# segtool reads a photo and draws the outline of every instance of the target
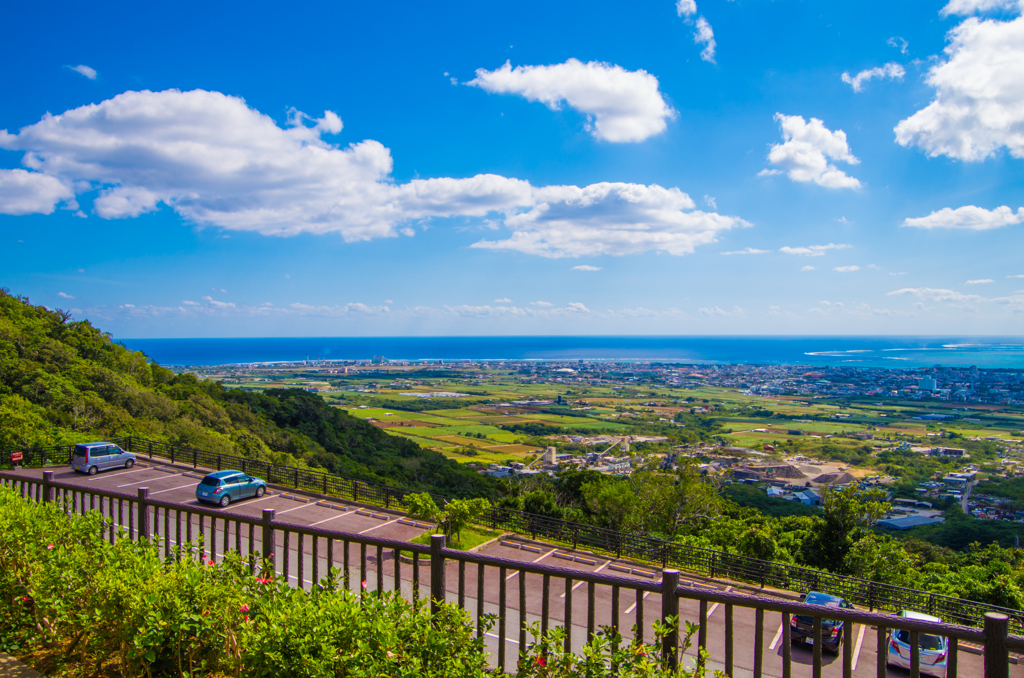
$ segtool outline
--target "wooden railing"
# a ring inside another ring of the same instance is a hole
[[[484,632],[487,583],[497,574],[497,668],[507,668],[506,646],[511,639],[507,622],[514,612],[518,620],[519,652],[527,651],[528,614],[538,618],[544,633],[557,621],[565,628],[566,649],[574,648],[573,594],[581,584],[587,584],[586,631],[585,641],[597,631],[597,586],[611,592],[610,627],[645,642],[646,629],[656,616],[663,621],[679,617],[681,599],[698,602],[698,647],[707,649],[709,604],[724,606],[724,673],[733,675],[735,656],[734,620],[737,608],[754,610],[753,676],[764,676],[764,643],[765,613],[781,614],[783,678],[792,677],[790,616],[798,614],[814,618],[813,676],[822,676],[822,619],[843,620],[842,665],[844,678],[852,676],[853,623],[876,627],[877,676],[886,676],[889,630],[909,630],[913,676],[919,675],[918,636],[922,633],[948,637],[948,677],[957,678],[961,641],[983,646],[985,678],[1007,678],[1010,650],[1024,651],[1024,637],[1008,635],[1008,617],[997,613],[986,614],[984,629],[904,618],[886,614],[813,605],[773,597],[749,595],[681,585],[679,570],[665,569],[660,582],[507,559],[448,549],[443,535],[433,535],[429,546],[279,521],[273,509],[264,509],[260,519],[152,499],[147,488],[139,488],[135,495],[95,489],[53,480],[53,473],[45,470],[41,479],[0,471],[0,483],[15,488],[26,501],[59,502],[70,512],[101,511],[105,538],[155,541],[168,557],[193,557],[215,559],[232,549],[247,559],[255,572],[258,562],[271,563],[275,573],[302,587],[313,586],[339,562],[337,550],[341,549],[340,572],[346,588],[353,588],[352,573],[359,571],[358,585],[369,591],[385,591],[388,579],[393,590],[402,590],[404,562],[411,566],[407,578],[414,600],[426,594],[434,611],[440,603],[450,599],[473,616],[478,635]],[[662,638],[663,660],[676,667],[680,659],[678,626]],[[623,596],[632,593],[636,622],[631,632],[621,631]],[[540,609],[530,612],[527,593],[527,574],[540,583]],[[660,609],[645,610],[645,597],[650,594],[660,595]],[[455,563],[457,583],[450,589],[446,575],[449,562]],[[509,601],[510,580],[518,575],[518,601]],[[559,589],[564,591],[560,616],[552,605]],[[467,565],[475,566],[475,583],[467,575]],[[429,580],[422,581],[424,567],[429,571]]]

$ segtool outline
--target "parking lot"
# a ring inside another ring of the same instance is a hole
[[[217,511],[229,516],[260,517],[263,509],[273,508],[279,521],[407,542],[433,527],[393,512],[269,488],[264,498],[243,500]],[[53,468],[55,480],[87,488],[135,495],[137,488],[148,488],[150,498],[186,506],[214,507],[195,500],[195,488],[204,473],[141,461],[136,467],[88,476],[63,468]],[[477,552],[517,562],[555,565],[584,572],[605,572],[640,581],[661,583],[660,569],[533,542],[509,535],[486,544]],[[368,591],[377,588],[378,580],[386,591],[394,588],[396,563],[404,596],[412,598],[412,562],[407,553],[397,563],[393,551],[381,550],[379,563],[376,547],[367,548],[364,565],[358,543],[349,545],[349,574],[354,587],[365,578]],[[648,592],[639,602],[633,590],[621,590],[618,603],[618,628],[625,638],[632,638],[632,628],[643,613],[646,642],[654,640],[650,624],[661,614],[661,595]],[[755,626],[755,611],[736,607],[733,622],[735,676],[752,675]],[[513,671],[519,648],[520,572],[510,568],[506,573],[506,668]],[[763,633],[763,665],[766,676],[782,676],[782,615],[766,612]],[[857,624],[853,629],[853,676],[876,676],[876,629]],[[588,584],[576,581],[572,585],[573,646],[578,649],[586,638],[588,619]],[[707,646],[712,656],[711,668],[721,668],[725,628],[723,607],[713,603],[708,607]],[[222,558],[224,544],[241,545],[243,553],[249,550],[249,531],[225,534],[222,520],[211,534],[209,520],[204,527],[208,555],[212,539],[216,544],[216,558]],[[543,604],[543,576],[525,574],[526,623],[539,622]],[[594,591],[594,623],[597,628],[613,624],[613,592],[610,586],[595,586]],[[278,569],[281,574],[287,561],[289,582],[298,585],[300,569],[298,545],[294,535],[285,558],[283,535],[278,533]],[[498,614],[500,598],[499,569],[486,567],[483,594],[485,614]],[[565,619],[565,580],[552,578],[549,599],[551,625],[561,625]],[[475,619],[477,608],[477,565],[465,565],[465,605]],[[808,646],[792,646],[793,676],[811,676],[811,652]],[[336,545],[330,564],[322,542],[317,552],[316,570],[322,577],[330,567],[344,567],[343,547]],[[982,657],[962,649],[959,655],[960,676],[982,675]],[[302,586],[312,586],[314,558],[312,539],[306,538],[302,545]],[[170,535],[172,543],[190,530],[161,513],[154,526],[161,535]],[[447,566],[448,599],[457,602],[459,563],[449,560]],[[842,676],[842,656],[825,653],[823,676]],[[680,617],[694,622],[699,619],[699,602],[680,598]],[[420,598],[429,595],[429,559],[419,558]],[[500,629],[494,627],[485,638],[489,650],[496,656]],[[18,474],[41,478],[41,469],[24,469]],[[889,667],[888,676],[908,676],[905,670]],[[684,573],[683,586],[710,586],[700,581],[687,580]],[[253,531],[254,549],[260,550],[261,531]],[[1024,672],[1015,664],[1010,667],[1011,675],[1024,677]],[[198,535],[198,522],[193,516],[191,533]]]

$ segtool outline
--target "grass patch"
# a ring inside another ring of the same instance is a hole
[[[502,532],[488,530],[481,528],[467,528],[461,531],[459,536],[448,543],[448,548],[459,550],[468,551],[497,537],[501,536]],[[411,542],[420,544],[429,545],[431,536],[435,532],[427,532],[410,540]]]

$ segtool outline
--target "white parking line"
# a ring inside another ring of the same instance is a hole
[[[485,635],[500,640],[500,638],[497,634],[486,632]],[[519,642],[509,637],[506,637],[506,642],[512,643],[518,645],[519,645]]]
[[[195,486],[195,483],[190,483],[183,486],[156,491],[158,492],[151,492],[150,495],[151,496],[162,493]]]
[[[709,610],[707,616],[709,620],[711,617],[718,608],[720,604],[716,602]],[[729,586],[725,588],[725,592],[730,592],[733,587]]]
[[[558,549],[556,548],[542,555],[536,559],[530,562],[536,563],[546,558],[556,552]],[[516,571],[506,577],[506,582],[519,574],[519,571]]]
[[[404,518],[396,518],[396,519],[377,525],[362,531],[357,534],[361,534],[360,535],[380,528],[394,523]]]
[[[316,505],[311,503],[309,504],[305,504],[289,509],[281,511],[276,512],[275,515],[282,515],[289,512]]]
[[[101,476],[98,472],[97,475],[86,478],[87,481],[93,481],[101,479],[108,479],[114,477],[131,473],[135,473],[140,471],[149,470],[154,470],[149,468],[135,468],[137,469],[128,470],[120,471],[122,472]]]
[[[612,561],[605,561],[607,562],[592,572],[597,573],[601,571],[611,564],[612,564]],[[585,583],[585,582],[581,580],[574,585],[571,590],[574,591]],[[560,598],[565,598],[565,593],[560,595]]]
[[[628,614],[632,613],[637,606],[635,602],[623,613],[628,615]],[[643,600],[646,600],[651,593],[652,592],[648,591],[643,594]]]
[[[852,661],[852,671],[856,671],[860,652],[861,652],[862,645],[865,635],[866,625],[861,624]]]
[[[783,624],[780,625],[768,649],[773,650],[775,649],[782,635],[783,629]]]
[[[346,511],[337,515],[317,522],[312,524],[311,527],[319,525],[336,519],[352,513],[354,511]]]
[[[155,478],[151,478],[144,480],[126,484],[118,485],[117,488],[128,487],[126,486],[136,485],[149,482],[153,482],[161,479],[161,477],[157,477]],[[179,475],[184,475],[182,474],[177,474],[174,476],[166,476],[169,478],[177,477]]]

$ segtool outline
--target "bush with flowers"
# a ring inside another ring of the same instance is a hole
[[[47,675],[145,677],[312,676],[482,677],[489,674],[488,657],[467,612],[447,604],[432,616],[426,604],[412,605],[397,594],[346,590],[336,569],[311,590],[294,589],[259,563],[256,568],[233,552],[217,563],[201,558],[201,544],[188,545],[167,559],[155,543],[133,541],[122,536],[112,545],[102,537],[99,513],[73,514],[55,502],[43,506],[25,501],[8,487],[0,486],[0,650],[13,654]],[[532,644],[517,673],[522,676],[616,675],[631,678],[693,675],[684,671],[668,672],[659,665],[654,646],[626,645],[609,631],[598,635],[579,657],[560,651],[559,629]]]

